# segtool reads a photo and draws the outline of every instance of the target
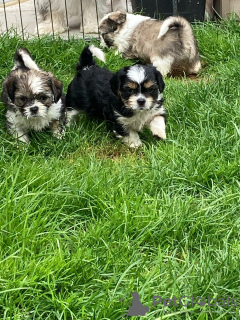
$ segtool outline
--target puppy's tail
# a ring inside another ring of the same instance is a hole
[[[185,29],[185,31],[190,31],[192,35],[192,29],[190,23],[184,18],[176,16],[172,16],[167,18],[163,21],[163,22],[160,28],[160,31],[158,35],[158,39],[159,39],[165,35],[170,29]]]
[[[94,56],[105,63],[105,55],[103,51],[93,45],[92,45],[84,48],[79,59],[79,64],[77,65],[77,69],[82,69],[88,67],[92,65],[95,65],[95,62],[93,58]]]
[[[19,48],[16,52],[14,58],[14,68],[21,67],[25,67],[29,69],[38,70],[39,72],[40,68],[37,65],[32,58],[32,57],[28,49],[24,48]]]

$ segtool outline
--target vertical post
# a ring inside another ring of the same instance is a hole
[[[97,23],[98,27],[98,36],[100,40],[100,38],[99,24],[98,10],[97,1],[95,0],[96,10]]]
[[[36,4],[36,0],[34,0],[34,9],[35,13],[36,27],[38,37],[39,37],[39,33],[38,22],[37,13]]]
[[[8,33],[8,29],[7,18],[6,11],[5,0],[3,0],[4,14],[5,18],[6,30]]]
[[[22,37],[24,41],[24,30],[23,26],[22,13],[21,9],[20,0],[18,0],[19,9],[20,19],[22,33]]]
[[[135,0],[133,0],[131,1],[133,13],[136,12],[136,4]]]
[[[84,24],[84,22],[83,13],[84,15],[83,11],[83,7],[82,0],[80,0],[81,10],[81,21],[82,25],[83,39],[85,39]]]
[[[219,14],[221,17],[225,18],[228,13],[230,13],[231,9],[230,11],[230,0],[215,0],[214,5],[214,6],[216,10]]]
[[[68,41],[70,37],[69,34],[69,24],[68,15],[67,4],[66,0],[65,1],[65,9],[66,19],[67,27]]]
[[[128,12],[128,0],[126,0],[126,12]]]
[[[51,0],[49,0],[49,5],[50,15],[52,27],[52,33],[54,39],[54,29],[53,18],[52,9]]]
[[[173,15],[176,16],[178,15],[178,7],[177,0],[172,0],[173,8]]]
[[[156,17],[154,18],[159,19],[159,15],[158,4],[158,0],[156,0],[156,14],[155,12],[156,16]]]

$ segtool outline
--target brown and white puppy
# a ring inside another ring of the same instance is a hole
[[[100,22],[101,44],[109,47],[114,48],[125,57],[131,59],[139,59],[144,63],[152,63],[162,75],[173,74],[193,74],[198,72],[201,67],[197,43],[190,24],[184,17],[169,17],[162,21],[156,20],[146,16],[129,14],[116,11],[105,16]]]
[[[46,72],[40,69],[33,60],[28,50],[24,48],[19,48],[15,54],[15,63],[12,70],[3,82],[2,100],[7,107],[6,118],[6,123],[8,131],[22,142],[29,142],[28,131],[31,130],[40,131],[50,126],[52,128],[54,136],[61,138],[63,131],[63,125],[65,121],[65,108],[63,100],[62,87],[62,83],[49,72]]]

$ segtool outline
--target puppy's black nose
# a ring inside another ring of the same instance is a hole
[[[146,100],[143,98],[139,98],[137,101],[137,103],[141,106],[143,106],[145,104]]]
[[[38,110],[38,107],[36,106],[30,108],[31,113],[36,114]]]

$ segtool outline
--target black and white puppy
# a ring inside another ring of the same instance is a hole
[[[96,65],[93,59],[93,55],[98,56],[96,52],[96,48],[90,47],[86,47],[81,54],[77,68],[77,73],[68,88],[66,99],[67,112],[69,117],[77,112],[84,112],[90,116],[106,120],[112,123],[114,131],[117,137],[122,139],[124,143],[134,148],[138,147],[142,144],[138,134],[142,130],[144,126],[148,126],[153,134],[162,139],[166,139],[165,126],[165,111],[163,105],[162,93],[165,85],[160,73],[153,65],[143,65],[137,64],[133,66],[123,68],[115,74],[106,69]],[[102,50],[98,49],[98,52]]]
[[[3,82],[2,100],[7,107],[6,118],[6,123],[8,131],[22,142],[29,142],[28,131],[31,130],[40,131],[50,126],[53,131],[54,136],[61,139],[63,131],[63,125],[65,121],[65,108],[64,99],[62,91],[62,83],[49,72],[45,72],[39,68],[32,58],[29,52],[26,48],[21,48],[16,51],[14,59],[15,63],[13,68],[7,77]]]

